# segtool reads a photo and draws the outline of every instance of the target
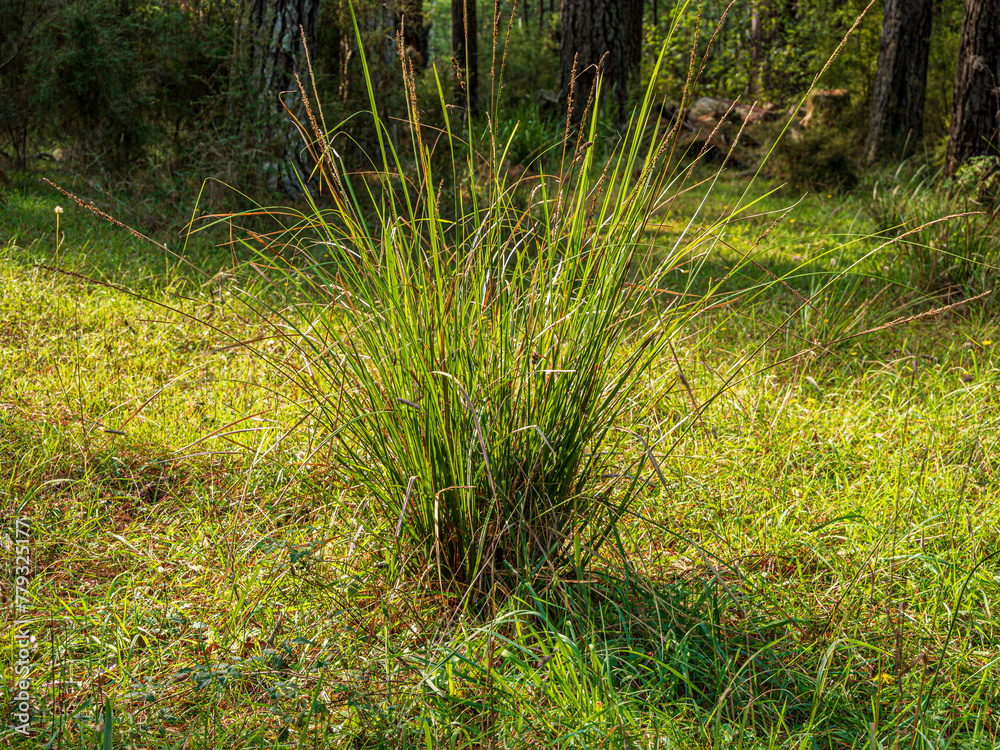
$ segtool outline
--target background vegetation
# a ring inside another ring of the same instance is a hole
[[[246,95],[233,68],[237,0],[11,0],[3,4],[0,43],[5,65],[0,71],[0,156],[7,181],[22,189],[37,184],[29,175],[58,165],[98,182],[99,189],[187,202],[204,178],[238,181],[243,190],[266,186],[241,134],[255,124],[234,120],[234,100]],[[822,138],[853,161],[862,143],[875,76],[881,26],[881,7],[854,0],[673,3],[664,0],[644,5],[641,72],[632,93],[643,91],[666,34],[674,28],[671,47],[657,75],[654,93],[679,103],[688,78],[692,45],[696,44],[700,74],[692,97],[742,98],[787,108],[797,104],[860,14],[865,16],[821,80],[823,89],[844,89],[846,96]],[[511,165],[522,164],[560,137],[559,24],[551,3],[527,1],[516,8],[501,2],[497,42],[507,50],[500,120],[522,122]],[[338,143],[350,165],[363,163],[373,135],[354,114],[368,104],[348,3],[328,0],[321,4],[313,60],[314,83]],[[923,138],[908,149],[931,162],[942,159],[949,120],[963,5],[960,0],[935,3]],[[400,17],[363,0],[354,5],[382,114],[398,118],[406,111],[393,34]],[[426,59],[421,55],[416,89],[426,116],[434,119],[436,91],[432,67],[448,93],[455,82],[451,64],[450,5],[442,0],[424,2]],[[494,68],[492,3],[484,3],[479,13],[480,68]]]

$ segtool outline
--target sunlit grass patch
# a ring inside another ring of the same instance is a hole
[[[321,452],[309,457],[307,437],[267,453],[298,413],[301,396],[255,359],[224,349],[229,338],[188,324],[156,302],[196,311],[210,299],[139,299],[7,262],[3,271],[19,291],[4,298],[3,492],[6,507],[28,500],[35,522],[35,684],[46,685],[37,720],[73,738],[94,737],[110,698],[115,737],[154,746],[235,747],[253,743],[412,743],[461,743],[558,744],[571,736],[598,747],[609,734],[627,745],[730,743],[795,746],[805,737],[863,747],[877,714],[879,738],[919,732],[981,736],[997,701],[993,564],[985,558],[995,549],[997,387],[996,326],[989,316],[946,316],[871,335],[840,349],[779,362],[798,341],[780,339],[743,361],[782,319],[793,294],[749,308],[719,307],[655,362],[625,404],[621,418],[650,445],[667,482],[659,480],[638,443],[623,440],[600,487],[632,509],[619,522],[620,540],[604,546],[592,572],[548,587],[520,588],[510,607],[479,623],[454,614],[460,598],[436,588],[400,589],[387,574],[377,536],[366,524],[365,495]],[[214,313],[229,333],[252,339],[261,333],[232,307]],[[130,413],[177,376],[120,434],[104,432],[111,415]],[[696,418],[696,413],[741,361],[745,373]],[[121,315],[137,330],[134,339],[122,333]],[[945,665],[925,706],[936,664]],[[228,425],[262,410],[261,421]]]

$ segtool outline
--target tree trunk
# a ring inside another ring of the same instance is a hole
[[[885,7],[880,49],[864,153],[865,160],[870,163],[877,159],[884,144],[890,140],[896,147],[908,137],[912,142],[922,136],[933,0],[885,0]]]
[[[425,26],[424,19],[423,0],[401,0],[400,7],[405,52],[412,62],[415,70],[419,71],[426,67],[428,54],[428,30]]]
[[[952,121],[949,135],[947,169],[951,175],[970,157],[987,154],[1000,148],[1000,32],[1000,0],[966,0],[956,72]]]
[[[310,85],[300,26],[311,51],[314,47],[320,0],[243,0],[237,27],[234,72],[234,112],[238,117],[248,145],[265,159],[263,167],[269,188],[291,195],[301,195],[302,185],[307,182],[313,166],[308,156],[300,133],[286,110],[286,105],[301,123],[308,124],[295,76],[297,73],[304,86]]]
[[[461,79],[455,94],[456,100],[460,105],[464,105],[470,114],[476,114],[478,107],[478,52],[477,39],[476,0],[452,0],[451,6],[452,14],[452,45],[453,63]]]
[[[577,123],[583,116],[600,68],[604,82],[602,86],[605,99],[610,95],[619,120],[624,119],[630,77],[638,67],[641,57],[642,23],[643,0],[561,0],[561,89],[564,96],[572,96],[571,118]]]
[[[644,0],[624,0],[626,12],[625,22],[626,52],[626,79],[624,88],[627,95],[627,84],[632,81],[633,76],[639,72],[642,56],[643,26]]]
[[[750,70],[746,87],[744,93],[745,97],[750,98],[754,96],[758,90],[757,81],[759,74],[761,55],[761,24],[759,4],[754,2],[751,12],[751,24],[750,39],[751,43],[750,66]]]

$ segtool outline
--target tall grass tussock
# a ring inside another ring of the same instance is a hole
[[[574,93],[592,98],[583,123],[568,125],[558,153],[529,166],[543,170],[525,186],[506,182],[506,143],[491,136],[482,151],[471,118],[457,122],[442,94],[443,131],[423,126],[409,69],[408,154],[393,139],[372,98],[372,113],[381,148],[371,166],[380,179],[359,185],[348,176],[321,126],[322,114],[308,105],[317,180],[328,198],[269,239],[262,261],[273,287],[292,290],[297,304],[288,308],[259,307],[260,300],[248,299],[306,363],[288,375],[308,394],[307,410],[323,427],[323,438],[352,482],[365,488],[392,570],[478,595],[511,591],[515,581],[578,575],[607,540],[629,500],[610,501],[598,493],[599,478],[613,472],[615,448],[624,440],[643,440],[620,430],[619,419],[637,383],[707,299],[662,290],[661,279],[691,254],[685,241],[649,263],[647,221],[683,176],[669,158],[676,134],[653,117],[653,95],[648,91],[606,165],[594,159],[600,90]],[[558,172],[545,173],[545,162],[558,164]]]

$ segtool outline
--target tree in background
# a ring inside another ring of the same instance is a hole
[[[478,108],[478,58],[476,0],[451,0],[452,28],[452,61],[462,81],[456,89],[456,101],[465,105],[470,114],[475,114]]]
[[[952,121],[949,136],[947,159],[947,171],[953,175],[963,163],[971,157],[997,152],[1000,147],[1000,44],[1000,0],[966,0],[955,79]]]
[[[885,0],[881,42],[863,157],[870,163],[876,160],[886,140],[898,144],[908,138],[915,140],[922,136],[923,120],[933,7],[933,0]]]
[[[560,4],[561,19],[560,86],[564,96],[572,93],[573,101],[571,117],[576,122],[582,117],[598,72],[602,70],[604,97],[610,94],[619,118],[624,117],[629,83],[632,75],[638,68],[641,53],[643,0],[562,0]]]
[[[27,75],[33,53],[40,37],[45,33],[46,22],[56,9],[55,3],[50,0],[4,0],[0,5],[0,140],[0,152],[9,158],[18,169],[25,169],[28,161],[28,139],[36,108],[31,85]]]
[[[807,37],[812,30],[813,18],[806,18],[810,13],[800,7],[800,0],[755,0],[749,4],[749,31],[745,42],[749,47],[749,64],[747,82],[743,92],[745,97],[774,96],[780,101],[785,100],[786,87],[793,88],[800,84],[794,79],[803,74],[808,74],[808,66],[813,63],[797,43],[800,37]],[[739,27],[741,11],[746,14],[746,8],[727,8],[728,16],[735,26]],[[831,20],[827,18],[823,33],[830,33]]]
[[[309,80],[302,35],[310,49],[314,48],[320,0],[242,0],[235,38],[232,91],[233,103],[229,118],[237,118],[239,130],[249,146],[265,157],[264,167],[270,188],[292,195],[299,195],[312,170],[301,136],[289,112],[303,123],[305,118],[296,80],[296,73],[305,86]]]
[[[403,29],[403,41],[406,52],[413,63],[414,69],[419,70],[426,66],[428,54],[428,47],[427,43],[428,29],[425,25],[424,19],[423,0],[400,0],[400,19]]]

